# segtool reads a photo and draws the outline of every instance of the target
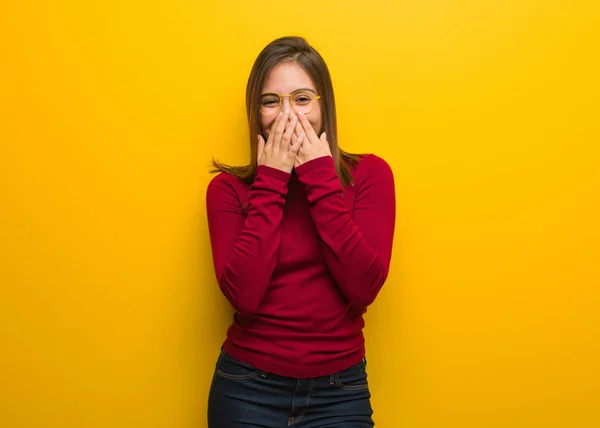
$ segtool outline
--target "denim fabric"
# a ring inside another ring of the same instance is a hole
[[[208,428],[240,428],[245,427],[280,428],[286,427],[303,428],[364,428],[374,426],[366,370],[366,359],[356,365],[340,372],[327,376],[305,379],[283,377],[260,371],[251,366],[237,361],[222,350],[217,362],[209,396],[208,415]]]

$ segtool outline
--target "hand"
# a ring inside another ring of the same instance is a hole
[[[308,119],[302,113],[298,113],[299,120],[292,138],[292,142],[294,146],[300,146],[296,156],[294,166],[295,168],[311,160],[321,157],[332,156],[325,132],[322,133],[320,137],[318,137]]]
[[[278,169],[291,174],[298,151],[302,143],[302,139],[291,142],[298,119],[294,114],[290,120],[290,113],[287,111],[278,114],[272,127],[266,143],[261,135],[258,136],[258,165],[263,165]]]

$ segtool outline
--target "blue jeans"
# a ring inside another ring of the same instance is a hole
[[[354,366],[332,375],[306,379],[289,378],[263,372],[238,361],[222,351],[217,362],[209,396],[208,411],[208,428],[240,428],[245,427],[280,428],[286,427],[303,428],[364,428],[374,426],[366,372],[366,359]]]

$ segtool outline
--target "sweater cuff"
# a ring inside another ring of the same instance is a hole
[[[335,165],[333,157],[329,156],[324,156],[309,161],[295,168],[296,175],[300,179],[312,171],[320,169],[324,169],[331,170],[336,173],[335,169]]]
[[[291,174],[275,168],[263,165],[259,165],[257,168],[257,175],[272,177],[281,181],[288,182],[291,176]]]

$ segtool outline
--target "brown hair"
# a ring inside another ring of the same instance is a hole
[[[282,62],[292,62],[303,68],[313,81],[320,96],[322,119],[338,176],[344,186],[354,184],[349,169],[358,163],[360,156],[345,152],[338,146],[335,101],[333,87],[329,71],[325,62],[319,53],[301,37],[282,37],[271,42],[259,54],[252,68],[246,87],[246,106],[250,140],[250,151],[251,155],[250,164],[245,166],[234,166],[226,165],[213,159],[213,172],[226,172],[236,176],[241,180],[251,185],[256,177],[257,163],[257,137],[260,133],[259,118],[259,100],[266,76],[273,67]]]

